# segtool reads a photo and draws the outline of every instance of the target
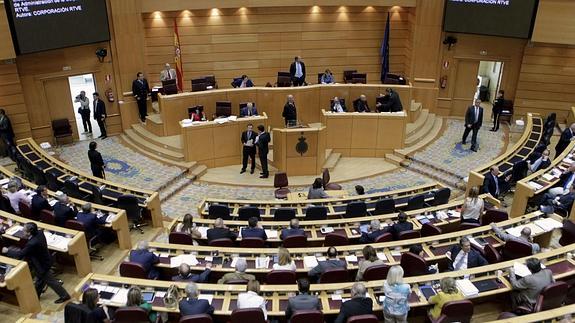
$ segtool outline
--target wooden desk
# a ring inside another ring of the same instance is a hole
[[[140,206],[150,215],[153,227],[163,227],[163,222],[161,210],[159,194],[155,192],[126,186],[95,177],[78,169],[74,168],[50,155],[43,149],[31,138],[18,140],[17,147],[19,151],[31,164],[45,173],[50,173],[54,175],[61,184],[67,179],[75,176],[78,180],[78,185],[81,191],[92,196],[92,189],[94,186],[99,187],[106,187],[101,191],[103,198],[112,201],[116,201],[119,196],[126,194],[137,196]]]
[[[326,147],[333,149],[334,152],[340,153],[344,156],[359,157],[384,157],[386,153],[392,153],[395,149],[399,149],[403,148],[408,117],[406,111],[391,113],[359,113],[355,112],[345,113],[337,113],[327,112],[322,108],[322,117],[321,122],[326,125],[327,131]]]
[[[288,193],[287,198],[288,201],[307,201],[307,198],[308,192],[303,191],[305,192],[292,192]],[[330,196],[328,197],[338,198],[345,197],[349,195],[347,191],[345,190],[326,190],[325,192]]]
[[[0,282],[0,288],[6,288],[14,292],[16,296],[21,313],[37,313],[41,311],[41,306],[39,300],[27,262],[13,259],[8,257],[0,256],[0,263],[8,265],[12,267],[9,272],[5,276],[3,282]]]
[[[186,161],[195,161],[205,165],[210,168],[241,164],[242,158],[242,145],[240,140],[242,132],[246,130],[248,124],[253,124],[253,130],[257,132],[257,126],[261,124],[267,128],[267,116],[264,112],[262,115],[242,118],[220,124],[214,121],[201,122],[187,126],[179,121],[184,156]]]
[[[279,170],[285,172],[290,176],[311,175],[317,175],[321,173],[325,162],[326,140],[326,127],[320,124],[316,123],[300,128],[273,128],[273,135],[274,144],[273,153],[273,160],[272,164]]]

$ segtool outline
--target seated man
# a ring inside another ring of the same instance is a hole
[[[358,112],[370,112],[370,111],[367,100],[365,95],[361,94],[360,97],[353,102],[355,111]]]
[[[32,196],[31,207],[31,214],[34,219],[39,219],[41,214],[42,210],[47,210],[52,211],[53,209],[48,200],[48,191],[45,185],[39,185],[36,189],[36,194]]]
[[[233,80],[232,85],[234,88],[238,88],[253,87],[254,85],[250,78],[245,74],[240,77],[242,78],[237,78]]]
[[[287,307],[285,311],[285,315],[288,320],[292,317],[291,316],[299,311],[306,310],[320,310],[320,304],[319,300],[317,296],[310,295],[310,284],[309,280],[305,278],[297,279],[298,289],[298,295],[289,298]]]
[[[230,281],[245,280],[246,282],[252,280],[256,280],[255,276],[251,274],[246,274],[245,272],[247,268],[247,263],[245,258],[238,258],[235,267],[236,271],[231,273],[226,273],[223,277],[218,280],[217,284],[225,284]]]
[[[70,202],[68,197],[66,194],[62,194],[57,197],[57,201],[53,207],[54,210],[55,224],[59,226],[64,226],[66,221],[72,219],[76,218],[77,212],[74,206]]]
[[[305,236],[305,232],[304,230],[299,228],[299,220],[295,218],[294,218],[290,220],[290,227],[282,230],[280,235],[280,239],[285,240],[287,237],[296,235],[300,235]]]
[[[240,117],[257,116],[258,114],[257,110],[253,103],[251,102],[247,102],[245,107],[243,107],[240,111]]]
[[[364,284],[360,282],[353,283],[351,290],[351,299],[341,304],[340,310],[339,314],[333,323],[346,323],[349,318],[353,316],[369,314],[373,314],[373,302],[371,298],[366,295],[367,291]]]
[[[510,188],[509,181],[511,179],[511,175],[508,175],[503,179],[499,177],[500,171],[497,166],[492,166],[489,174],[485,175],[484,181],[482,187],[482,193],[489,193],[495,198],[499,198],[505,194]]]
[[[359,240],[360,245],[361,244],[366,244],[375,242],[378,237],[388,232],[388,227],[381,229],[381,225],[379,220],[375,219],[370,222],[370,225],[369,232],[361,232],[361,236]]]
[[[313,279],[317,280],[326,270],[335,268],[339,268],[346,269],[347,265],[345,261],[339,259],[338,256],[337,249],[333,246],[328,248],[327,255],[328,259],[324,261],[320,261],[317,266],[313,268],[308,272],[308,276]]]
[[[408,252],[419,256],[423,258],[425,257],[425,254],[423,249],[421,245],[417,244],[413,245],[409,248]],[[427,265],[427,260],[426,262],[426,269],[427,274],[432,274],[436,273],[438,269],[437,264],[431,265]]]
[[[207,282],[209,278],[211,271],[209,263],[206,264],[206,269],[200,274],[192,274],[189,265],[183,262],[179,267],[178,275],[173,276],[171,281],[178,281],[182,282],[184,281],[188,282],[203,283]]]
[[[551,162],[549,157],[550,153],[550,149],[545,149],[542,153],[534,152],[530,155],[527,161],[529,165],[529,169],[531,172],[535,172],[541,169],[545,169],[549,167],[551,164]]]
[[[96,236],[100,234],[100,230],[99,226],[106,224],[106,219],[104,216],[98,217],[92,212],[92,208],[91,203],[86,203],[82,205],[82,211],[77,213],[77,221],[82,223],[84,227],[86,235],[89,238]]]
[[[540,261],[536,258],[530,258],[526,260],[526,265],[532,274],[519,279],[516,278],[513,268],[508,268],[510,281],[513,290],[512,297],[512,308],[515,309],[520,306],[526,307],[532,310],[542,289],[548,285],[555,282],[552,271],[548,269],[542,269]]]
[[[185,288],[186,293],[186,297],[179,301],[179,311],[181,316],[184,317],[190,315],[195,315],[204,314],[213,315],[214,309],[207,300],[203,299],[198,299],[199,293],[198,287],[195,283],[191,282]]]
[[[573,204],[575,200],[575,184],[573,184],[569,189],[569,193],[559,196],[554,197],[556,198],[549,198],[542,203],[545,205],[552,206],[556,209],[558,209],[566,212],[569,213]]]
[[[29,204],[31,199],[24,191],[20,189],[20,183],[14,180],[10,180],[7,190],[5,193],[5,195],[9,200],[12,207],[17,214],[20,214],[19,206],[19,202],[23,202]]]
[[[365,190],[363,186],[359,185],[356,185],[355,188],[356,194],[359,195],[363,195],[365,194]]]
[[[208,242],[210,242],[217,239],[221,239],[228,238],[234,241],[237,239],[237,235],[224,225],[223,219],[219,218],[217,218],[214,223],[214,228],[211,228],[207,230],[207,236]]]
[[[131,250],[129,257],[129,261],[132,262],[137,263],[143,266],[146,272],[149,279],[159,279],[159,274],[158,270],[153,266],[159,262],[159,257],[152,252],[148,250],[148,242],[143,240],[138,242],[137,250]]]
[[[560,175],[559,181],[555,184],[553,188],[549,189],[545,195],[544,200],[553,199],[557,196],[567,194],[570,186],[572,186],[575,182],[575,162],[570,164],[569,168]]]
[[[456,271],[471,268],[487,265],[488,263],[480,253],[473,249],[471,247],[469,239],[466,237],[462,237],[460,240],[458,245],[453,246],[447,254],[448,260],[449,258],[448,270],[452,271]]]
[[[390,231],[393,235],[395,240],[398,240],[399,235],[401,232],[413,230],[413,224],[410,222],[406,220],[408,220],[408,216],[404,212],[400,211],[397,220],[398,222],[392,225]]]
[[[496,223],[491,223],[492,228],[498,237],[505,241],[514,240],[522,241],[531,244],[532,248],[532,253],[535,254],[540,252],[541,248],[537,243],[532,242],[531,234],[531,230],[529,227],[525,227],[522,229],[519,237],[514,236],[505,232],[498,227]]]
[[[258,225],[258,218],[254,217],[249,217],[248,222],[249,227],[247,228],[242,229],[241,234],[242,238],[251,238],[251,237],[264,239],[263,240],[267,240],[267,236],[265,230]]]
[[[331,103],[331,111],[335,113],[339,113],[346,112],[347,110],[344,102],[340,101],[338,97],[334,97]]]

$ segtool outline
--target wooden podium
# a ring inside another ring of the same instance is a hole
[[[317,175],[321,173],[323,165],[325,161],[326,141],[326,127],[320,123],[309,124],[307,127],[293,128],[273,128],[273,160],[272,165],[281,171],[287,172],[289,176],[310,175]]]

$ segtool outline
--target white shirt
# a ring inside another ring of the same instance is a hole
[[[303,74],[301,64],[300,62],[295,62],[296,71],[295,72],[295,77],[298,77],[299,78],[303,76]]]
[[[283,270],[296,271],[296,266],[293,260],[292,261],[290,264],[284,265],[279,265],[278,263],[274,263],[273,266],[273,270]]]
[[[334,110],[337,112],[344,112],[342,107],[340,103],[338,102],[339,103],[335,103],[334,106]]]
[[[468,253],[466,253],[462,250],[460,250],[460,251],[455,258],[453,262],[454,271],[455,270],[460,270],[467,269],[468,255]]]
[[[19,202],[21,201],[25,202],[28,204],[32,203],[31,202],[31,197],[26,194],[23,190],[20,190],[13,193],[9,192],[8,192],[4,195],[6,195],[10,201],[10,203],[15,212],[19,213],[20,212],[19,207]]]
[[[256,293],[252,291],[246,291],[248,292],[238,294],[237,307],[238,309],[251,308],[261,308],[264,314],[264,317],[267,321],[267,315],[266,302],[263,297],[260,296]]]

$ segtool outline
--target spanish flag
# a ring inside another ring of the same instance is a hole
[[[175,66],[177,77],[177,82],[178,90],[181,91],[183,90],[183,71],[180,46],[179,35],[176,21],[174,18],[174,58]]]

